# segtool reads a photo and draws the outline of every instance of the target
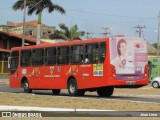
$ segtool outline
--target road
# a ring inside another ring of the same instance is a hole
[[[142,97],[130,96],[118,96],[114,95],[108,98],[104,98],[100,97],[95,94],[96,95],[88,95],[88,94],[82,97],[80,97],[78,98],[85,99],[106,99],[111,100],[126,101],[140,102],[149,103],[155,103],[160,104],[160,100],[156,98],[147,98],[143,96]],[[9,88],[9,87],[8,83],[2,82],[0,82],[0,92],[4,92],[15,93],[23,93],[23,89],[17,89]],[[52,94],[51,90],[33,90],[32,94],[33,92],[33,94],[42,95],[52,95]],[[59,96],[64,97],[69,97],[68,93],[66,92],[61,92]]]

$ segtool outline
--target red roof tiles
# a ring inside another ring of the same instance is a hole
[[[25,26],[37,26],[38,25],[38,21],[36,20],[33,21],[25,22]],[[22,27],[23,25],[23,23],[19,23],[9,22],[7,24],[8,26],[17,27]],[[41,24],[41,26],[47,26],[45,24]]]
[[[0,31],[0,33],[5,34],[9,36],[12,36],[20,39],[21,41],[22,39],[22,35],[21,34],[17,34],[8,32]],[[33,38],[29,36],[26,36],[25,39],[25,41],[31,42],[36,44],[36,38]],[[41,41],[41,43],[47,43],[42,41]]]

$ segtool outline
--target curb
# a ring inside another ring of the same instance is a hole
[[[0,111],[4,111],[2,110],[7,111],[11,110],[20,111],[66,111],[70,112],[83,111],[116,111],[114,110],[106,110],[92,109],[76,109],[70,108],[72,109],[66,108],[51,108],[41,107],[37,107],[23,106],[10,106],[0,105]]]

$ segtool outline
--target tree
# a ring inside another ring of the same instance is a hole
[[[81,37],[85,35],[85,32],[83,31],[78,31],[78,29],[77,25],[72,26],[69,30],[68,26],[67,28],[65,24],[59,24],[59,26],[61,30],[56,30],[50,37],[50,39],[61,39],[67,41],[71,41],[76,39],[77,40],[81,40],[80,36]]]
[[[37,44],[41,43],[40,42],[40,33],[41,25],[42,11],[45,9],[47,9],[49,13],[54,12],[52,11],[57,11],[61,13],[61,14],[65,14],[65,10],[60,6],[56,4],[53,4],[51,0],[27,0],[26,5],[26,6],[28,9],[28,15],[32,15],[34,12],[37,16],[38,14],[38,19],[37,34]],[[24,8],[24,0],[17,0],[19,1],[15,2],[13,6],[11,7],[15,10],[20,10],[18,9],[23,10]]]
[[[158,45],[159,44],[156,43],[152,44],[153,47],[157,49]]]

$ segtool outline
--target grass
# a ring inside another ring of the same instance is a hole
[[[94,97],[77,97],[59,96],[47,95],[43,94],[41,95],[37,94],[33,95],[32,94],[14,93],[6,93],[2,92],[4,93],[0,93],[0,104],[2,105],[21,106],[35,106],[44,107],[63,108],[73,108],[92,109],[104,109],[111,110],[130,111],[159,111],[160,109],[160,104],[152,103],[133,102],[129,101],[122,101],[107,99],[100,99],[99,100],[97,96],[95,100]],[[149,85],[142,88],[136,89],[118,89],[116,88],[113,95],[115,97],[122,97],[120,96],[127,97],[141,97],[145,98],[149,97],[151,98],[155,98],[159,99],[160,97],[160,89],[154,89]],[[0,83],[3,84],[7,84],[9,83],[8,80],[1,80]],[[97,95],[95,92],[91,93],[90,92],[86,92],[86,95]],[[63,92],[67,92],[67,90],[63,90]]]

